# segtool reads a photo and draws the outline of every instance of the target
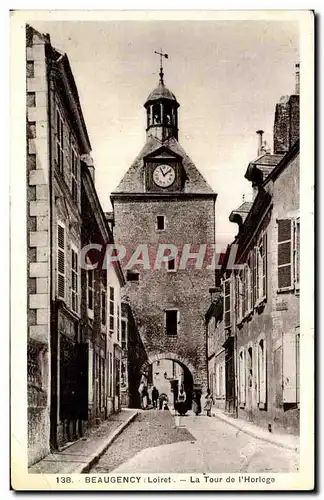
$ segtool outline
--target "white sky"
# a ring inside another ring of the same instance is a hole
[[[275,105],[281,95],[294,93],[295,63],[299,58],[299,35],[297,22],[279,21],[134,21],[77,22],[65,21],[61,22],[31,22],[32,26],[42,32],[48,32],[55,47],[68,55],[77,86],[92,147],[96,170],[96,186],[104,211],[111,210],[109,196],[144,144],[146,120],[143,105],[149,93],[158,84],[159,58],[153,52],[162,48],[170,57],[164,63],[165,83],[176,96],[179,103],[179,141],[218,196],[216,204],[216,243],[227,244],[237,232],[237,226],[228,220],[229,213],[241,203],[243,193],[247,201],[251,199],[251,186],[244,176],[248,163],[256,157],[257,147],[256,129],[264,129],[267,143],[272,146],[272,135]]]

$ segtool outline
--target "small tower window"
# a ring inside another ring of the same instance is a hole
[[[126,277],[127,281],[136,282],[140,281],[139,280],[139,273],[135,271],[127,271],[127,273]]]
[[[176,336],[178,333],[179,312],[178,310],[168,310],[166,311],[165,312],[165,320],[166,334],[169,336]]]
[[[165,217],[163,216],[157,216],[157,230],[159,230],[160,231],[165,229]]]
[[[175,259],[173,258],[169,260],[168,261],[168,271],[174,271],[175,269]]]

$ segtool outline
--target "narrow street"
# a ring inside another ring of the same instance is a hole
[[[184,417],[173,416],[173,412],[153,410],[148,410],[140,413],[135,420],[115,441],[90,472],[95,473],[192,473],[197,472],[230,473],[241,472],[245,473],[262,472],[298,472],[298,457],[297,453],[251,437],[228,424],[214,417],[210,418],[203,415],[197,417],[190,412]]]

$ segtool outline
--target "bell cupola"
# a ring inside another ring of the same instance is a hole
[[[177,112],[179,105],[175,96],[164,84],[164,76],[162,64],[162,57],[168,58],[168,54],[162,54],[162,52],[155,52],[161,56],[161,61],[158,86],[150,93],[144,105],[147,112],[147,137],[153,136],[163,142],[164,141],[171,137],[178,139],[178,119]]]

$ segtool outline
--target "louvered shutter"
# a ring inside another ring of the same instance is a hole
[[[258,247],[254,247],[252,253],[252,285],[253,289],[252,296],[252,305],[251,307],[253,308],[257,301],[259,297],[259,293],[258,292],[259,288],[258,277],[258,254],[259,250]]]
[[[243,318],[249,309],[248,306],[249,296],[248,277],[248,268],[246,263],[244,266],[243,272],[244,278],[244,286],[243,305]]]
[[[262,246],[263,250],[262,261],[262,293],[261,297],[262,299],[266,298],[267,294],[267,235],[268,234],[264,233],[262,239]]]
[[[295,332],[285,332],[283,336],[283,403],[297,403],[297,360],[296,337]]]
[[[260,401],[260,387],[259,362],[260,357],[259,354],[259,346],[257,343],[256,349],[255,347],[253,351],[254,353],[253,360],[252,360],[254,365],[253,366],[252,371],[253,369],[254,378],[253,376],[254,380],[253,383],[255,384],[253,389],[255,390],[256,396],[256,402],[259,403]]]
[[[300,276],[299,278],[300,270],[300,222],[298,218],[294,223],[294,254],[295,258],[294,259],[294,274],[295,288],[299,290],[299,282]]]
[[[267,358],[266,341],[262,340],[263,347],[262,352],[263,356],[263,360],[261,368],[260,377],[261,378],[260,383],[260,405],[264,405],[266,404],[267,384]]]
[[[223,283],[224,289],[224,324],[225,328],[229,328],[231,325],[231,279],[229,278],[224,280],[224,285]]]
[[[247,272],[248,276],[248,312],[250,312],[253,308],[253,281],[252,276],[253,268],[252,270],[253,258],[253,252],[251,252],[248,261],[248,268]]]
[[[292,279],[292,219],[282,219],[278,221],[278,289],[283,290],[291,288],[293,284]]]
[[[65,298],[65,230],[64,226],[58,224],[57,229],[57,293],[58,297],[64,300]]]

